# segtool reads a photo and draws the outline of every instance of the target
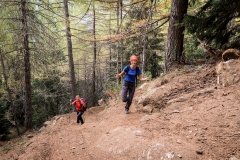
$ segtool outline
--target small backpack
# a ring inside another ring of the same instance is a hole
[[[80,98],[80,101],[82,106],[82,110],[85,111],[86,111],[87,107],[87,100],[84,98]]]

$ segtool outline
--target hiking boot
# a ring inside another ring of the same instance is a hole
[[[129,109],[126,108],[125,110],[125,114],[129,114]]]

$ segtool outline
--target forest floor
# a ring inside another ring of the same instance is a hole
[[[240,82],[226,87],[217,86],[216,81],[215,66],[211,65],[205,65],[203,66],[186,66],[169,74],[142,85],[137,90],[129,114],[124,114],[124,104],[118,99],[110,100],[107,106],[97,107],[90,108],[84,115],[85,123],[82,125],[76,125],[76,113],[72,113],[63,115],[59,115],[50,120],[38,131],[26,133],[22,138],[17,138],[8,142],[1,144],[0,155],[2,160],[114,160],[176,160],[180,159],[187,160],[240,160]]]

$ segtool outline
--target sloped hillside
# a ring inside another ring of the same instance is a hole
[[[136,92],[135,99],[129,114],[124,114],[124,104],[119,100],[111,100],[108,106],[97,107],[89,109],[84,116],[86,122],[83,126],[75,124],[76,118],[75,113],[56,116],[50,121],[45,123],[45,126],[38,131],[26,134],[21,138],[16,139],[1,146],[0,155],[3,160],[15,159],[24,160],[34,159],[65,160],[109,160],[113,159],[118,160],[176,160],[180,159],[189,160],[223,160],[221,159],[235,160],[240,159],[240,82],[224,87],[216,85],[217,80],[215,70],[215,66],[187,66],[169,74],[140,86]]]

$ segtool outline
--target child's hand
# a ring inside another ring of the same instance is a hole
[[[139,80],[144,81],[150,80],[149,79],[149,77],[143,77]]]
[[[73,99],[70,99],[69,103],[71,104],[69,105],[72,105]]]
[[[116,74],[115,78],[116,77],[118,79],[121,77],[120,74]]]

